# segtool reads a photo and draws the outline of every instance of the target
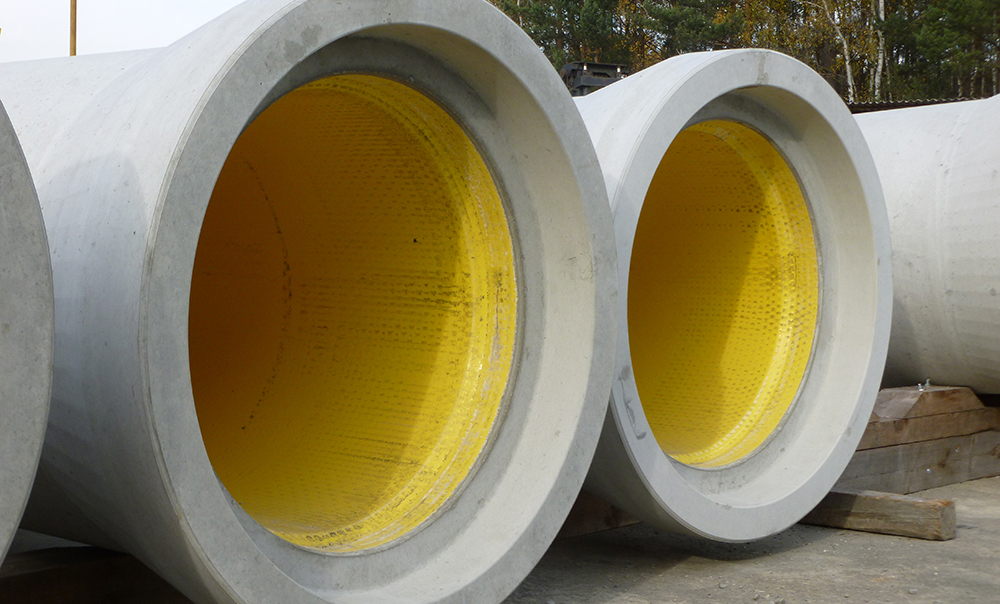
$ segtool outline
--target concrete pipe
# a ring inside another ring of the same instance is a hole
[[[0,377],[0,520],[0,562],[4,558],[13,538],[29,495],[41,452],[49,408],[53,347],[53,306],[52,277],[45,231],[34,185],[19,143],[4,108],[0,104],[0,263]]]
[[[981,393],[1000,394],[1000,250],[997,228],[1000,210],[1000,96],[988,99],[857,115],[857,120],[871,149],[882,180],[893,236],[894,310],[885,381],[888,386],[912,385],[929,379],[938,384],[966,385]]]
[[[54,257],[57,340],[52,419],[24,528],[131,552],[197,602],[498,602],[527,574],[555,535],[582,483],[597,441],[613,370],[616,325],[602,321],[616,304],[614,233],[596,155],[568,93],[530,39],[498,11],[479,0],[388,1],[250,0],[166,49],[2,66],[0,80],[37,181]]]
[[[874,404],[885,359],[891,308],[891,275],[888,224],[877,174],[861,134],[844,104],[822,78],[797,61],[770,51],[743,50],[685,55],[663,62],[578,101],[598,152],[611,200],[619,261],[618,356],[609,412],[587,486],[593,492],[657,526],[723,541],[746,541],[774,534],[799,520],[828,492],[852,456]]]

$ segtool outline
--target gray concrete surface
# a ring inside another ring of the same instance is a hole
[[[2,561],[18,526],[29,495],[41,453],[49,408],[54,337],[52,273],[45,230],[33,180],[17,137],[3,105],[0,105],[0,563]]]
[[[926,491],[917,496],[955,500],[959,528],[955,541],[935,542],[800,525],[772,537],[749,544],[722,544],[663,532],[642,524],[560,541],[554,544],[528,578],[504,604],[665,604],[698,603],[741,604],[869,603],[946,604],[976,602],[987,603],[1000,602],[1000,476]]]

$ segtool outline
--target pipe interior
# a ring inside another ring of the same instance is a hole
[[[228,156],[211,198],[198,243],[190,297],[189,336],[191,379],[205,449],[221,482],[252,519],[291,544],[329,552],[357,552],[399,539],[433,518],[471,475],[498,425],[513,364],[517,319],[517,303],[513,243],[500,193],[481,155],[457,122],[428,97],[396,81],[373,75],[338,75],[308,84],[282,97],[247,126]]]
[[[660,448],[679,462],[699,467],[718,467],[739,461],[763,446],[792,406],[811,357],[819,307],[819,270],[813,227],[805,197],[791,168],[768,140],[752,128],[730,121],[714,120],[688,127],[674,139],[661,161],[643,203],[633,243],[628,285],[628,324],[629,348],[642,409]]]

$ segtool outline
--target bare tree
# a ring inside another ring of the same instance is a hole
[[[836,11],[831,12],[828,0],[820,0],[821,4],[804,0],[799,0],[800,3],[811,6],[822,10],[827,20],[834,30],[836,37],[841,43],[844,58],[848,91],[848,95],[847,102],[851,103],[855,102],[856,97],[854,79],[851,58],[852,60],[848,39],[844,34],[836,17]]]
[[[883,71],[885,67],[886,57],[886,50],[884,32],[883,30],[885,21],[885,0],[878,0],[877,20],[873,20],[873,26],[877,36],[877,54],[875,72],[873,77],[874,83],[874,88],[873,101],[881,101]],[[873,0],[873,9],[875,8]]]

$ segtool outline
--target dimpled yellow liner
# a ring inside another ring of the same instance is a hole
[[[487,166],[462,128],[431,99],[400,83],[371,75],[340,75],[308,84],[282,97],[249,125],[230,153],[212,195],[198,243],[190,300],[189,335],[191,378],[203,441],[218,477],[242,508],[262,526],[295,545],[331,552],[356,552],[400,539],[436,515],[472,473],[498,420],[512,368],[518,316],[513,247],[504,208]]]
[[[758,132],[734,122],[716,120],[690,126],[676,137],[661,161],[646,196],[636,230],[628,284],[628,331],[633,369],[641,405],[656,440],[664,452],[687,465],[717,467],[736,462],[759,448],[774,432],[795,399],[811,355],[819,305],[818,264],[816,246],[808,208],[796,178],[777,150]]]

